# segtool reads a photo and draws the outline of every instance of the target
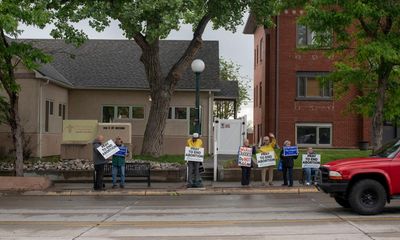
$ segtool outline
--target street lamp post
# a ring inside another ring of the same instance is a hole
[[[200,134],[200,107],[199,109],[200,103],[200,98],[199,94],[200,88],[200,74],[204,71],[205,67],[205,66],[204,62],[200,59],[196,59],[192,62],[191,66],[192,70],[195,74],[196,86],[196,90],[195,109],[195,132]]]

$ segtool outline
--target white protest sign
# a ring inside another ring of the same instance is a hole
[[[276,165],[275,158],[275,153],[274,151],[270,151],[268,152],[260,153],[256,154],[257,159],[257,163],[258,167],[265,167],[272,166]]]
[[[321,155],[317,154],[303,154],[302,157],[302,168],[319,168],[320,166],[321,159]]]
[[[238,157],[238,166],[251,167],[252,157],[252,148],[244,147],[240,147]]]
[[[204,148],[203,148],[185,147],[185,161],[202,162],[203,162],[204,158]]]
[[[97,149],[102,155],[105,159],[107,159],[116,153],[120,150],[112,140],[108,140],[108,141],[104,143],[104,144],[97,148]]]

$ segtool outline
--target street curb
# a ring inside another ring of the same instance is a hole
[[[73,190],[51,191],[28,191],[22,192],[19,194],[26,196],[169,196],[192,195],[235,195],[258,194],[290,194],[313,193],[318,192],[317,188],[307,187],[281,188],[223,188],[213,187],[215,188],[197,189],[150,189],[152,190],[141,189],[116,191],[108,190],[100,192],[96,191],[88,190]]]

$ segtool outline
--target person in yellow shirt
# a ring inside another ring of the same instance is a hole
[[[202,180],[200,174],[200,162],[187,161],[188,167],[188,172],[187,187],[203,187]],[[195,132],[191,138],[187,140],[187,147],[203,148],[203,143],[201,139],[199,138],[199,134]]]
[[[259,153],[263,153],[273,151],[276,145],[276,140],[274,134],[270,133],[269,136],[265,136],[263,139],[263,141],[262,145],[258,150],[257,152]],[[268,169],[268,175],[269,177],[268,182],[271,187],[273,184],[273,172],[274,166],[270,166],[268,167],[262,167],[261,170],[262,185],[264,186],[266,183],[266,172]],[[275,157],[276,159],[276,154]]]

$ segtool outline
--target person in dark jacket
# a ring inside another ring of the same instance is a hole
[[[104,141],[104,137],[100,134],[93,142],[93,159],[95,171],[94,186],[94,190],[99,191],[101,191],[105,189],[103,184],[104,168],[107,161],[98,150],[97,148],[101,146],[102,145]]]
[[[283,147],[280,154],[280,157],[282,161],[282,165],[283,179],[284,181],[283,186],[293,187],[293,175],[294,159],[295,161],[298,157],[298,155],[292,156],[285,156],[283,155],[284,151],[283,148],[289,146],[291,146],[291,142],[289,140],[285,140],[283,144]]]
[[[241,166],[242,172],[241,185],[244,186],[249,186],[250,183],[250,179],[251,169],[253,166],[253,160],[250,167]],[[253,156],[256,152],[256,150],[255,146],[253,147],[250,146],[249,141],[250,140],[246,139],[244,141],[243,147],[252,148],[252,154]]]

